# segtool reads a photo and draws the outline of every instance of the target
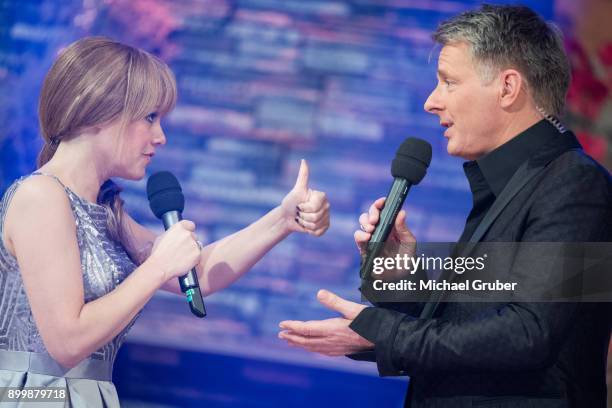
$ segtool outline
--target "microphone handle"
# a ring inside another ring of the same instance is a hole
[[[390,190],[385,200],[384,206],[381,212],[379,221],[368,243],[365,260],[361,263],[360,274],[361,279],[365,279],[371,271],[373,267],[374,259],[380,254],[393,227],[396,217],[401,209],[410,188],[412,184],[407,180],[403,178],[395,177]]]
[[[191,312],[196,316],[202,318],[206,316],[206,311],[197,276],[197,272],[195,268],[192,268],[190,272],[178,278],[181,290],[186,296]],[[162,219],[165,230],[167,230],[173,225],[181,221],[182,219],[182,213],[178,211],[168,211],[162,215]]]

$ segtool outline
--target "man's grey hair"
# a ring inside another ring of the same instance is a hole
[[[560,31],[553,25],[546,22],[532,10],[523,6],[485,5],[478,10],[465,12],[442,23],[432,35],[433,40],[442,45],[464,42],[468,44],[482,80],[488,83],[500,70],[511,68],[518,70],[522,75],[537,107],[552,115],[560,116],[564,108],[566,95],[570,80],[570,65],[564,50]]]

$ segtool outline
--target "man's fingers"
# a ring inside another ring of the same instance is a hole
[[[360,230],[356,230],[354,234],[354,238],[358,248],[361,254],[365,252],[368,243],[371,237],[371,234]]]
[[[292,331],[283,331],[278,333],[278,337],[282,339],[287,340],[298,345],[303,346],[308,345],[310,340],[316,339],[316,337],[311,337],[302,335]]]
[[[381,210],[384,208],[385,197],[382,197],[377,200],[370,206],[368,211],[369,219],[368,218],[369,224],[375,225],[378,223],[380,215]]]
[[[342,314],[345,318],[353,320],[365,306],[360,304],[348,301],[329,291],[322,289],[317,293],[317,297],[321,304],[332,310],[336,311]]]
[[[375,227],[374,225],[370,224],[369,217],[370,216],[366,213],[362,213],[359,218],[359,223],[361,228],[366,232],[371,233],[374,231]]]
[[[416,240],[414,236],[407,226],[406,223],[406,219],[407,215],[405,211],[401,210],[396,218],[394,227],[397,238],[400,242],[412,242]]]
[[[281,329],[290,331],[307,337],[320,336],[324,335],[325,331],[320,327],[323,322],[317,321],[311,321],[307,322],[301,321],[288,320],[280,323],[279,326]]]
[[[395,221],[395,228],[397,232],[401,234],[402,233],[408,231],[408,229],[406,225],[406,214],[405,210],[401,210],[398,214]]]
[[[287,331],[278,333],[278,337],[283,340],[287,341],[287,344],[293,347],[297,347],[302,348],[310,352],[314,352],[330,356],[341,356],[355,352],[360,350],[360,348],[340,343],[332,339],[325,337],[306,337],[290,332]]]
[[[366,245],[369,241],[371,237],[371,233],[366,232],[361,230],[357,230],[356,232],[355,230],[354,237],[356,242],[359,246]]]
[[[308,189],[309,171],[308,165],[306,160],[302,159],[300,164],[300,168],[298,174],[294,188],[294,190],[301,190],[305,191]]]

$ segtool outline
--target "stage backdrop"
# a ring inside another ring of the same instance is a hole
[[[99,0],[66,1],[0,0],[0,193],[17,177],[32,171],[40,145],[36,114],[37,98],[45,72],[61,48],[86,35],[103,35],[144,48],[169,62],[177,77],[179,96],[177,108],[162,122],[169,142],[156,155],[148,173],[168,169],[178,176],[187,199],[185,217],[197,222],[199,235],[205,243],[217,240],[249,224],[278,204],[293,185],[301,157],[310,163],[312,187],[326,192],[332,205],[331,229],[320,239],[296,234],[278,246],[235,285],[206,299],[208,317],[200,321],[190,315],[183,298],[160,293],[149,303],[132,331],[117,363],[114,377],[125,406],[136,406],[139,400],[174,406],[340,406],[401,406],[406,380],[378,379],[374,365],[337,358],[326,358],[291,349],[277,339],[278,322],[285,319],[317,319],[334,315],[315,302],[316,291],[324,287],[350,299],[358,300],[358,257],[353,238],[359,214],[375,199],[385,195],[391,182],[390,163],[398,146],[408,135],[424,138],[434,146],[433,159],[425,180],[410,193],[406,206],[410,226],[420,241],[452,241],[458,238],[471,203],[460,160],[448,157],[438,118],[423,112],[423,103],[435,84],[436,54],[429,34],[441,20],[479,4],[475,1],[345,0],[330,1],[274,0],[187,0],[183,1]],[[160,226],[149,210],[142,182],[120,182],[129,212],[141,223],[161,232]],[[523,1],[551,19],[552,3]]]

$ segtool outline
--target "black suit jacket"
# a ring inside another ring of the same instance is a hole
[[[423,304],[389,304],[364,309],[351,325],[352,329],[375,344],[375,350],[352,358],[375,360],[381,375],[409,375],[411,379],[405,405],[413,408],[432,407],[583,407],[606,408],[606,356],[610,336],[612,309],[608,303],[452,303],[440,303],[432,318],[419,318]],[[569,131],[553,143],[548,143],[531,156],[527,167],[545,167],[519,191],[487,229],[479,241],[525,242],[612,242],[612,181],[608,172],[581,151],[575,138]],[[555,278],[555,269],[532,272],[536,278]]]

